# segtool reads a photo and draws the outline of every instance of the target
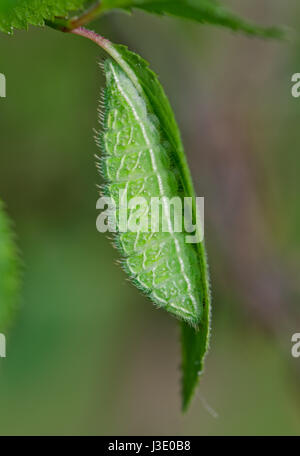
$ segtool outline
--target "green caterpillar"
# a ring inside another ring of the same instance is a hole
[[[172,158],[173,152],[169,143],[165,140],[156,117],[147,110],[147,105],[129,78],[117,63],[108,58],[104,65],[107,84],[104,99],[105,110],[103,130],[100,140],[102,151],[101,169],[106,180],[105,194],[113,198],[119,208],[121,207],[120,190],[126,192],[128,200],[135,197],[143,197],[150,205],[150,199],[154,197],[163,199],[183,196],[180,174],[177,165]],[[201,319],[203,308],[203,297],[197,253],[194,245],[185,243],[185,232],[174,232],[174,220],[181,215],[177,213],[172,217],[165,201],[162,205],[162,220],[159,225],[159,231],[120,232],[118,223],[116,243],[124,259],[124,267],[137,286],[144,291],[158,307],[162,307],[175,316],[197,326]],[[161,232],[163,222],[169,227],[168,232]],[[132,215],[128,209],[128,219]],[[151,217],[151,209],[148,215]]]
[[[151,71],[147,62],[124,46],[114,44],[92,31],[80,27],[72,32],[91,40],[101,47],[114,60],[107,60],[104,67],[107,79],[107,86],[104,99],[103,129],[96,139],[103,152],[99,165],[106,182],[104,193],[115,198],[118,204],[119,192],[126,188],[130,196],[144,195],[144,201],[148,202],[151,197],[162,194],[182,198],[192,198],[192,215],[197,214],[195,194],[178,127],[171,106],[155,73]],[[166,234],[162,229],[155,234],[141,230],[133,234],[117,225],[116,220],[123,207],[121,203],[119,213],[113,208],[108,218],[116,225],[116,243],[121,253],[125,267],[132,279],[159,307],[163,307],[181,320],[182,374],[182,410],[187,410],[200,375],[203,371],[204,360],[209,346],[211,302],[208,270],[204,242],[189,244],[183,242],[184,233],[179,234],[173,229],[182,214],[175,214],[174,223],[170,222],[169,214],[165,210],[163,218],[171,226]]]

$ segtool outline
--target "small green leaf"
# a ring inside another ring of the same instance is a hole
[[[162,15],[167,15],[192,20],[199,23],[207,24],[211,24],[228,28],[235,31],[243,32],[250,35],[266,38],[284,38],[284,31],[278,27],[264,27],[253,24],[241,18],[233,13],[215,0],[103,0],[101,7],[102,12],[115,8],[130,10],[134,8],[143,10],[147,12]]]
[[[132,103],[140,97],[147,108],[148,116],[154,116],[160,132],[163,136],[161,144],[166,141],[169,145],[170,162],[177,168],[175,175],[180,183],[181,192],[180,196],[191,197],[195,200],[195,193],[189,169],[180,136],[179,130],[170,104],[156,74],[150,70],[148,63],[139,56],[130,51],[124,46],[113,44],[93,32],[83,29],[76,29],[74,33],[89,38],[99,45],[116,61],[120,68],[120,79],[122,72],[129,80],[137,93],[136,97],[132,94]],[[204,242],[186,245],[186,250],[193,249],[192,255],[196,255],[195,273],[198,283],[197,293],[201,303],[202,310],[200,318],[194,322],[194,328],[185,321],[180,322],[182,329],[182,352],[183,356],[182,369],[183,373],[182,384],[182,396],[183,408],[186,409],[197,383],[199,374],[202,370],[204,357],[208,347],[208,343],[210,327],[210,296],[208,272]],[[121,126],[128,116],[122,117],[123,102],[112,103],[109,97],[106,101],[108,108],[113,110],[105,120],[106,130],[109,134],[109,138],[103,138],[102,143],[106,140],[107,144],[111,143],[114,132],[108,132],[111,121],[111,115],[115,116],[117,106],[120,107],[120,120]],[[162,169],[158,166],[158,173],[164,174]],[[124,80],[124,85],[129,89],[129,85]],[[194,205],[193,210],[195,216],[196,209]],[[112,123],[117,126],[117,121]],[[113,88],[114,94],[117,88]],[[148,128],[145,123],[144,128]],[[137,106],[136,109],[142,109]],[[172,170],[169,174],[173,174]]]
[[[174,153],[173,161],[178,164],[183,183],[184,191],[184,195],[195,197],[195,194],[191,177],[176,121],[171,107],[163,89],[154,72],[149,69],[148,63],[139,56],[129,51],[126,47],[122,46],[113,45],[107,49],[116,60],[131,79],[133,83],[142,89],[160,123],[161,129],[165,133]],[[182,380],[182,399],[183,409],[186,410],[191,399],[195,388],[197,384],[199,376],[203,369],[203,362],[208,346],[210,326],[210,297],[208,272],[206,260],[205,248],[203,243],[194,244],[198,251],[200,274],[202,282],[201,291],[203,298],[203,312],[201,321],[197,329],[194,328],[185,322],[181,322],[182,334],[181,340],[182,344],[182,371],[183,375]]]
[[[0,7],[0,30],[7,33],[11,33],[14,28],[19,29],[27,29],[28,25],[43,26],[46,20],[53,20],[55,16],[65,16],[70,12],[80,9],[88,2],[85,0],[1,0]]]
[[[4,210],[3,204],[0,200],[0,332],[5,331],[9,325],[16,309],[19,297],[20,285],[20,268],[19,259],[16,246],[14,240],[14,236],[11,229],[11,223]]]

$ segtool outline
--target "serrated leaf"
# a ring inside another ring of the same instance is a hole
[[[43,26],[46,20],[53,20],[55,16],[65,16],[70,12],[80,9],[87,3],[86,0],[2,0],[0,6],[0,30],[10,34],[15,29],[27,29],[28,25]]]
[[[148,107],[148,111],[154,115],[159,124],[159,128],[166,140],[171,145],[172,163],[176,164],[178,172],[178,179],[181,183],[183,196],[195,198],[195,192],[180,136],[179,130],[171,107],[167,97],[156,75],[149,67],[148,63],[136,54],[130,51],[124,46],[113,44],[94,33],[84,29],[74,30],[74,33],[88,37],[101,46],[118,64],[122,70],[127,76]],[[182,352],[183,356],[182,369],[183,376],[182,381],[182,400],[183,406],[185,410],[191,398],[199,377],[199,374],[202,370],[204,357],[207,349],[210,327],[210,297],[208,271],[204,243],[200,242],[192,245],[196,252],[197,266],[199,273],[198,292],[201,297],[202,315],[195,328],[184,321],[180,323],[182,327]],[[194,215],[196,210],[193,206]]]
[[[188,19],[200,23],[207,24],[211,24],[228,28],[234,31],[239,31],[254,36],[269,38],[282,38],[284,34],[283,30],[278,27],[264,27],[253,24],[241,18],[233,13],[215,0],[104,0],[101,4],[101,11],[107,11],[114,8],[118,8],[126,10],[130,10],[134,8],[160,15],[168,15],[180,18]]]
[[[252,23],[241,18],[233,13],[215,0],[102,0],[95,9],[95,16],[108,12],[114,9],[120,9],[125,11],[129,11],[135,8],[150,13],[161,15],[169,15],[175,17],[192,20],[199,23],[216,25],[228,28],[234,31],[239,31],[254,36],[269,38],[283,38],[285,34],[281,28],[277,27],[263,27]],[[14,28],[19,29],[27,29],[29,25],[43,26],[46,21],[53,21],[55,17],[65,17],[71,12],[91,5],[91,0],[2,0],[0,7],[0,30],[8,33],[12,32]],[[92,20],[93,16],[92,14],[89,19]],[[53,22],[52,26],[56,27]]]
[[[10,323],[16,309],[19,297],[20,285],[20,270],[19,259],[16,246],[14,240],[14,236],[11,229],[11,223],[4,210],[3,204],[0,199],[0,333],[6,330]]]

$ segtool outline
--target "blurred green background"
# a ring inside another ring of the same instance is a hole
[[[279,0],[233,0],[225,2],[249,18],[265,24],[284,23],[296,29],[294,43],[267,42],[232,34],[228,31],[139,13],[132,16],[116,13],[105,17],[92,26],[115,42],[126,44],[147,59],[162,81],[178,119],[198,194],[205,197],[205,221],[213,297],[213,319],[211,347],[199,389],[189,412],[183,416],[180,411],[180,358],[179,329],[176,321],[162,311],[158,311],[126,280],[126,276],[116,263],[118,256],[105,236],[96,231],[97,184],[102,183],[94,165],[94,154],[98,153],[93,138],[93,128],[98,128],[96,111],[104,81],[98,63],[105,55],[95,45],[81,38],[46,29],[34,29],[0,37],[0,70],[7,78],[7,99],[0,99],[0,193],[13,217],[24,264],[24,290],[21,310],[8,338],[7,359],[0,359],[0,434],[199,435],[294,435],[300,433],[300,361],[291,357],[291,335],[300,331],[299,296],[299,259],[300,223],[299,200],[300,146],[299,123],[300,101],[291,97],[291,75],[300,71],[300,48],[297,37],[300,24],[300,6],[297,0],[286,3]]]

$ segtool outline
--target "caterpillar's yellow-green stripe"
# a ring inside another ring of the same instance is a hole
[[[147,109],[147,105],[136,89],[131,81],[117,63],[109,59],[104,64],[107,83],[105,97],[105,110],[104,127],[101,140],[103,150],[102,167],[107,182],[105,194],[111,196],[119,204],[119,190],[127,191],[127,198],[142,197],[150,204],[153,197],[158,197],[165,201],[177,196],[183,196],[180,186],[177,165],[172,159],[171,145],[165,143],[157,121]],[[185,232],[174,232],[170,211],[163,204],[162,213],[169,228],[168,232],[133,232],[117,233],[117,244],[124,259],[124,266],[133,280],[151,299],[157,306],[162,307],[179,318],[186,320],[196,327],[200,323],[203,306],[203,295],[197,253],[193,245],[185,243]]]

